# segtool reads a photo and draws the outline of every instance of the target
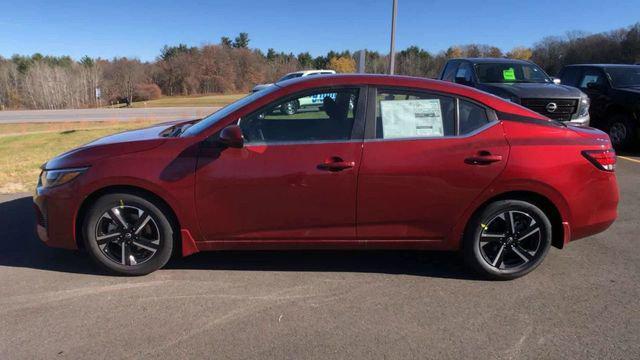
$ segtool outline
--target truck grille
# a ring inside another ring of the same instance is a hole
[[[521,105],[552,119],[563,121],[571,120],[572,115],[576,113],[578,109],[579,99],[521,99]],[[555,104],[556,108],[555,111],[550,111],[550,104]]]

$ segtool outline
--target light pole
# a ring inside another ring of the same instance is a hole
[[[389,74],[392,75],[394,74],[395,62],[395,32],[396,26],[397,4],[397,0],[393,0],[392,16],[391,35],[390,47],[390,51],[389,58],[390,56],[389,67]]]

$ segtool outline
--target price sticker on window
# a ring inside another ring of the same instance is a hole
[[[513,68],[510,68],[503,70],[503,79],[509,81],[514,81],[516,80],[515,71]]]

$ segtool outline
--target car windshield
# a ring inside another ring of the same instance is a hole
[[[288,74],[279,79],[278,82],[287,80],[300,77],[304,74],[301,73],[292,73]]]
[[[605,69],[612,83],[613,87],[640,87],[640,66],[629,66],[627,67],[610,67]]]
[[[280,88],[277,86],[271,86],[261,91],[255,92],[236,101],[226,106],[204,118],[202,120],[187,128],[180,136],[191,136],[196,135],[208,128],[227,116],[243,107],[260,98],[271,93]]]
[[[548,83],[552,81],[549,78],[541,68],[533,64],[500,62],[496,63],[480,63],[475,65],[477,75],[480,83]]]

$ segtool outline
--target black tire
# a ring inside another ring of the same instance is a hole
[[[293,100],[283,104],[280,106],[280,110],[283,115],[292,115],[296,114],[299,108],[299,106],[297,100]]]
[[[174,246],[174,230],[167,215],[168,211],[164,207],[138,195],[126,193],[111,193],[100,197],[91,207],[84,218],[82,231],[85,247],[94,261],[100,266],[110,272],[121,275],[135,276],[148,274],[164,266],[171,257]],[[123,226],[123,221],[127,226]]]
[[[615,114],[610,118],[607,129],[608,134],[615,149],[626,150],[633,146],[638,134],[638,126],[630,117],[624,114]]]
[[[470,221],[466,229],[463,241],[463,253],[466,264],[475,271],[486,278],[501,280],[511,280],[525,275],[540,265],[548,252],[552,241],[552,227],[548,218],[540,208],[528,202],[519,200],[501,200],[492,203],[476,213]]]

